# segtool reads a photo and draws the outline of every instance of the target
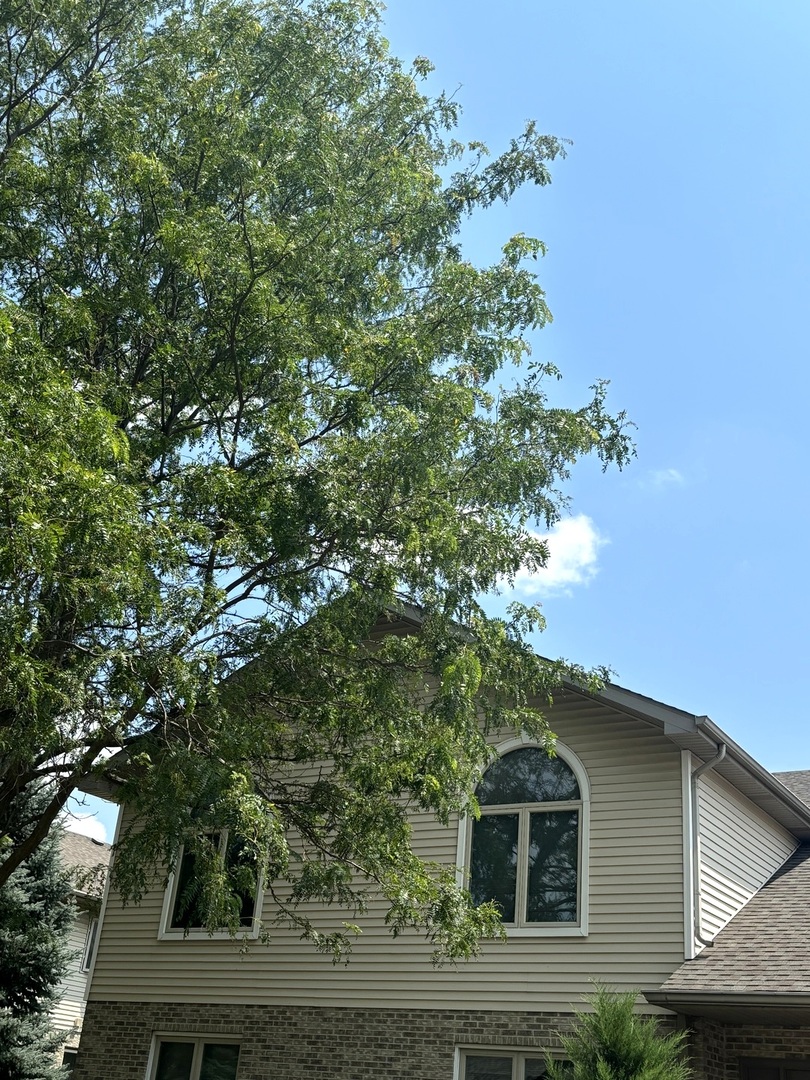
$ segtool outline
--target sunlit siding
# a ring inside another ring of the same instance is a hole
[[[712,938],[773,874],[798,845],[793,836],[716,774],[708,772],[698,780],[700,853],[701,933],[706,938]]]
[[[52,1011],[53,1024],[59,1031],[72,1030],[80,1026],[84,1010],[87,973],[81,970],[81,964],[84,952],[89,921],[88,912],[78,910],[70,933],[69,947],[73,955],[68,971],[59,988],[60,1000]]]
[[[680,752],[661,732],[591,701],[573,697],[552,711],[552,728],[583,762],[591,783],[590,931],[587,937],[526,937],[486,945],[476,962],[436,969],[430,964],[431,946],[412,934],[392,941],[380,915],[366,918],[350,964],[334,966],[288,930],[277,930],[269,947],[257,945],[243,958],[231,943],[217,940],[158,941],[162,894],[156,890],[138,907],[121,908],[112,898],[107,908],[91,993],[92,1000],[254,1002],[340,1006],[566,1009],[590,991],[593,978],[621,987],[657,987],[683,959],[683,850]],[[446,828],[423,816],[414,821],[417,850],[424,856],[452,866],[456,860],[458,826]],[[335,911],[318,920],[323,930],[338,928],[343,915]]]

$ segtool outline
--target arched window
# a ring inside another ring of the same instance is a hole
[[[583,896],[583,837],[587,779],[579,763],[575,774],[571,752],[552,757],[539,747],[525,745],[503,754],[486,772],[476,792],[482,815],[473,825],[470,858],[470,891],[476,904],[493,901],[499,905],[505,925],[518,928],[584,927]]]

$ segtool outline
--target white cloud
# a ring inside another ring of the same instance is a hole
[[[672,467],[649,471],[647,475],[645,486],[657,489],[673,486],[683,486],[686,482],[684,475],[677,469]]]
[[[73,831],[102,842],[108,842],[107,830],[104,824],[92,813],[69,813],[64,820],[64,826],[69,831]]]
[[[569,595],[573,586],[586,585],[598,574],[598,549],[608,543],[607,538],[601,535],[592,520],[583,514],[559,521],[547,535],[534,534],[546,542],[549,549],[549,558],[546,567],[533,573],[526,569],[521,569],[515,577],[515,590],[530,599],[561,593]]]

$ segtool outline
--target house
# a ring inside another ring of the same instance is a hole
[[[52,1013],[53,1027],[67,1033],[61,1060],[71,1070],[75,1062],[84,1013],[88,979],[94,955],[99,923],[99,912],[111,851],[110,845],[70,831],[64,831],[60,838],[60,855],[63,865],[71,870],[75,915],[69,941],[73,956],[70,966],[58,990],[59,997]]]
[[[596,695],[570,684],[548,714],[558,738],[558,758],[550,760],[523,738],[504,732],[497,743],[500,754],[479,788],[482,819],[441,825],[426,815],[414,818],[414,846],[427,858],[466,868],[473,895],[500,901],[508,925],[506,942],[487,942],[475,962],[435,969],[429,962],[430,946],[413,934],[391,939],[379,911],[370,911],[350,964],[333,966],[292,931],[276,930],[269,946],[257,944],[243,956],[232,941],[187,929],[176,903],[178,881],[190,870],[180,862],[165,893],[157,888],[137,907],[125,907],[108,897],[76,1071],[79,1080],[372,1080],[533,1080],[595,980],[639,992],[639,1006],[669,1028],[686,1027],[697,1076],[712,1080],[804,1080],[810,1064],[810,772],[770,774],[712,722],[610,684]],[[313,916],[325,932],[339,925],[342,913],[326,909]],[[261,894],[244,913],[248,928],[261,918]]]

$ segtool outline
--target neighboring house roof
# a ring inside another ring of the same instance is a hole
[[[80,896],[100,899],[103,891],[104,882],[111,858],[111,845],[65,829],[60,839],[60,853],[63,864],[72,871],[74,882],[74,890]]]
[[[786,787],[805,803],[810,805],[810,770],[775,772],[773,775]]]

